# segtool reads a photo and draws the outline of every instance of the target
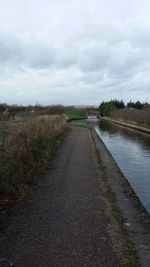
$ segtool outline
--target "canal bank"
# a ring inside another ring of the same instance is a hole
[[[150,163],[150,135],[118,124],[113,123],[109,121],[101,120],[100,121],[96,120],[95,121],[89,120],[89,123],[93,125],[97,133],[104,143],[110,152],[117,163],[122,172],[129,182],[134,190],[149,213],[150,215],[150,167],[149,169]]]
[[[150,134],[150,128],[148,128],[132,124],[128,123],[118,120],[113,119],[109,117],[101,117],[101,119],[106,121],[121,125],[122,126],[123,126],[133,129],[140,131],[145,133]]]
[[[98,135],[94,129],[92,132],[93,140],[95,144],[97,156],[99,162],[103,167],[103,178],[106,185],[107,183],[109,193],[108,196],[109,201],[112,203],[112,210],[114,211],[114,215],[120,225],[126,233],[131,239],[135,245],[139,256],[141,261],[141,265],[145,267],[149,267],[150,257],[150,217],[148,213],[144,207],[136,194],[121,171],[111,154],[106,147],[102,140]]]

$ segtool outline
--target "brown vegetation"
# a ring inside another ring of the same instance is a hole
[[[57,115],[50,116],[42,116],[29,119],[20,123],[1,123],[0,128],[0,134],[1,132],[0,141],[0,192],[18,192],[24,188],[27,184],[33,181],[33,178],[37,173],[43,164],[50,160],[55,149],[58,138],[63,131],[65,124],[65,117]]]
[[[146,109],[142,109],[140,110],[132,108],[126,108],[124,109],[119,109],[112,112],[111,111],[111,115],[110,115],[112,118],[121,120],[125,122],[136,124],[142,126],[150,127],[150,108]]]
[[[26,106],[28,107],[14,105],[10,106],[6,104],[0,104],[0,121],[5,121],[21,120],[27,119],[28,117],[32,117],[44,115],[62,115],[64,112],[64,107],[60,105],[48,106],[34,105],[36,106]]]

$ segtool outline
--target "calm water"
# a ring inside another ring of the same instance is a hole
[[[117,163],[120,168],[130,183],[141,200],[143,204],[150,214],[150,135],[146,134],[111,123],[110,122],[94,120],[89,119],[89,122],[93,124],[98,134],[101,138],[113,156]]]

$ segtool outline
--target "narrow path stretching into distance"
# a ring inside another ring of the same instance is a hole
[[[94,147],[90,132],[86,129],[77,128],[73,128],[66,137],[63,144],[59,150],[58,156],[55,161],[54,165],[47,175],[40,179],[34,189],[31,197],[21,203],[15,208],[7,226],[1,237],[1,243],[0,247],[1,257],[5,257],[14,262],[15,266],[20,267],[58,267],[85,267],[83,266],[96,267],[117,267],[122,265],[119,259],[119,242],[120,238],[113,222],[111,214],[103,193],[101,178],[101,173],[98,169]]]

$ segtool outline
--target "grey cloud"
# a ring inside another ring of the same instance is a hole
[[[107,71],[110,75],[118,77],[121,76],[129,77],[139,71],[139,66],[140,68],[149,65],[150,51],[148,46],[145,52],[145,48],[142,46],[138,46],[134,44],[133,39],[131,42],[130,38],[125,41],[121,34],[119,38],[115,39],[116,32],[112,30],[110,39],[108,39],[106,34],[106,40],[101,38],[99,32],[97,39],[94,34],[94,39],[90,39],[89,33],[87,31],[87,37],[84,32],[83,40],[80,35],[80,40],[72,45],[72,46],[67,43],[62,47],[58,46],[54,48],[47,44],[45,45],[38,41],[26,41],[10,36],[0,36],[0,63],[3,65],[13,66],[17,65],[35,69],[43,69],[53,67],[58,69],[69,68],[72,66],[77,66],[81,71],[86,72],[102,72]],[[88,38],[89,40],[87,43]]]
[[[56,52],[55,62],[55,66],[59,69],[60,68],[65,68],[75,65],[77,61],[77,50],[72,49],[68,47],[69,48],[65,47],[67,48],[58,48]]]
[[[55,55],[55,51],[52,47],[44,46],[37,42],[25,41],[16,37],[11,36],[0,35],[0,64],[6,66],[26,66],[30,68],[40,68],[40,69],[49,67],[54,63]]]
[[[43,47],[39,45],[33,45],[32,43],[31,47],[29,44],[28,46],[24,48],[23,54],[24,58],[23,59],[27,65],[28,65],[32,68],[42,69],[51,67],[54,64],[55,60],[55,51],[53,48],[47,47]]]
[[[8,62],[12,60],[15,62],[16,59],[20,54],[21,47],[20,42],[16,41],[18,40],[13,38],[13,37],[2,35],[0,35],[0,63],[2,64]]]
[[[147,99],[150,95],[150,80],[149,76],[150,66],[150,20],[147,12],[149,5],[147,0],[139,1],[136,7],[128,0],[122,4],[119,0],[108,1],[89,0],[85,1],[73,0],[69,1],[65,0],[59,1],[39,0],[30,0],[30,5],[24,0],[19,4],[18,0],[11,1],[7,0],[1,5],[0,18],[0,97],[10,101],[15,102],[15,100],[28,103],[39,99],[39,101],[55,103],[61,102],[66,104],[81,103],[98,103],[103,97],[103,100],[115,97],[130,99],[132,94],[137,98],[142,99],[144,94]]]
[[[135,45],[133,46],[139,47],[143,49],[148,49],[150,46],[150,29],[148,28],[139,28],[141,29],[135,28],[135,30],[130,33],[130,31],[128,35],[129,38],[131,43]]]

